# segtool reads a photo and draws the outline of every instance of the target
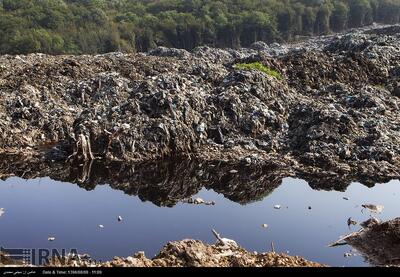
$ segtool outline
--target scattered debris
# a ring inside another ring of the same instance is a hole
[[[217,244],[215,245],[221,245],[228,248],[234,248],[238,247],[238,244],[233,240],[226,238],[221,238],[219,234],[213,229],[212,228],[212,232],[217,239]]]
[[[193,203],[196,204],[203,204],[206,202],[204,200],[200,198],[195,198],[197,199],[194,199]]]
[[[199,204],[210,205],[214,205],[217,203],[214,201],[205,201],[201,198],[194,198],[196,199],[188,198],[190,199],[186,200],[187,203],[192,204],[201,205]]]

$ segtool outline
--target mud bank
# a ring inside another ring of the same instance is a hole
[[[318,39],[291,46],[257,43],[250,49],[231,50],[200,47],[190,53],[183,50],[159,48],[149,53],[129,54],[115,53],[93,56],[50,56],[39,54],[24,56],[0,56],[0,152],[6,155],[19,154],[55,160],[80,162],[98,159],[109,161],[138,162],[169,157],[187,157],[208,161],[217,160],[242,162],[246,164],[278,163],[302,173],[400,177],[400,112],[400,31],[398,25]],[[237,70],[234,64],[258,61],[283,75],[281,80],[256,70]]]
[[[300,257],[295,257],[272,252],[264,253],[251,253],[240,247],[225,246],[220,244],[212,245],[208,245],[196,240],[184,240],[177,242],[171,242],[164,246],[162,250],[153,259],[148,259],[143,252],[139,252],[127,258],[115,257],[112,261],[104,262],[97,262],[93,260],[87,255],[76,255],[66,258],[55,258],[49,261],[45,266],[58,267],[323,267],[321,264],[308,261]],[[8,260],[2,265],[13,265],[15,262]]]

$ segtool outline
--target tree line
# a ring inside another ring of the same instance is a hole
[[[192,49],[200,45],[208,45],[216,47],[246,47],[257,41],[274,42],[293,41],[308,36],[327,34],[372,24],[373,22],[391,24],[400,22],[400,0],[0,0],[0,54],[23,54],[35,52],[55,54],[103,53],[117,51],[131,52],[148,50],[158,46]]]

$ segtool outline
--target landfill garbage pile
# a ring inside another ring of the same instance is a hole
[[[112,261],[100,262],[94,260],[87,254],[72,254],[65,257],[56,257],[52,258],[43,266],[58,267],[324,267],[324,265],[317,263],[308,261],[300,257],[272,252],[260,253],[252,253],[240,247],[235,247],[218,244],[213,245],[209,245],[197,240],[190,240],[186,240],[171,242],[165,245],[158,255],[151,259],[147,258],[144,252],[139,252],[131,256],[125,258],[115,257]],[[6,265],[13,265],[12,261],[7,261]]]
[[[317,39],[297,45],[265,45],[258,43],[247,49],[219,49],[200,47],[191,52],[176,49],[158,48],[148,53],[129,54],[115,53],[92,56],[51,56],[40,54],[0,57],[0,153],[33,156],[39,155],[47,159],[79,162],[97,160],[138,162],[175,157],[193,157],[204,160],[238,161],[253,164],[272,160],[279,161],[297,172],[318,174],[327,172],[339,175],[387,176],[400,177],[400,112],[400,35],[396,26],[392,26]],[[278,78],[257,70],[238,69],[235,64],[259,62],[283,77]]]

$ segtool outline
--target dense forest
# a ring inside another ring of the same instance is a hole
[[[400,21],[400,0],[0,0],[0,54],[10,54],[40,52],[54,54],[102,53],[116,51],[145,51],[160,45],[178,48],[191,49],[199,45],[210,45],[218,47],[245,47],[257,41],[275,42],[290,41],[309,36],[337,32],[374,23],[396,23]]]

